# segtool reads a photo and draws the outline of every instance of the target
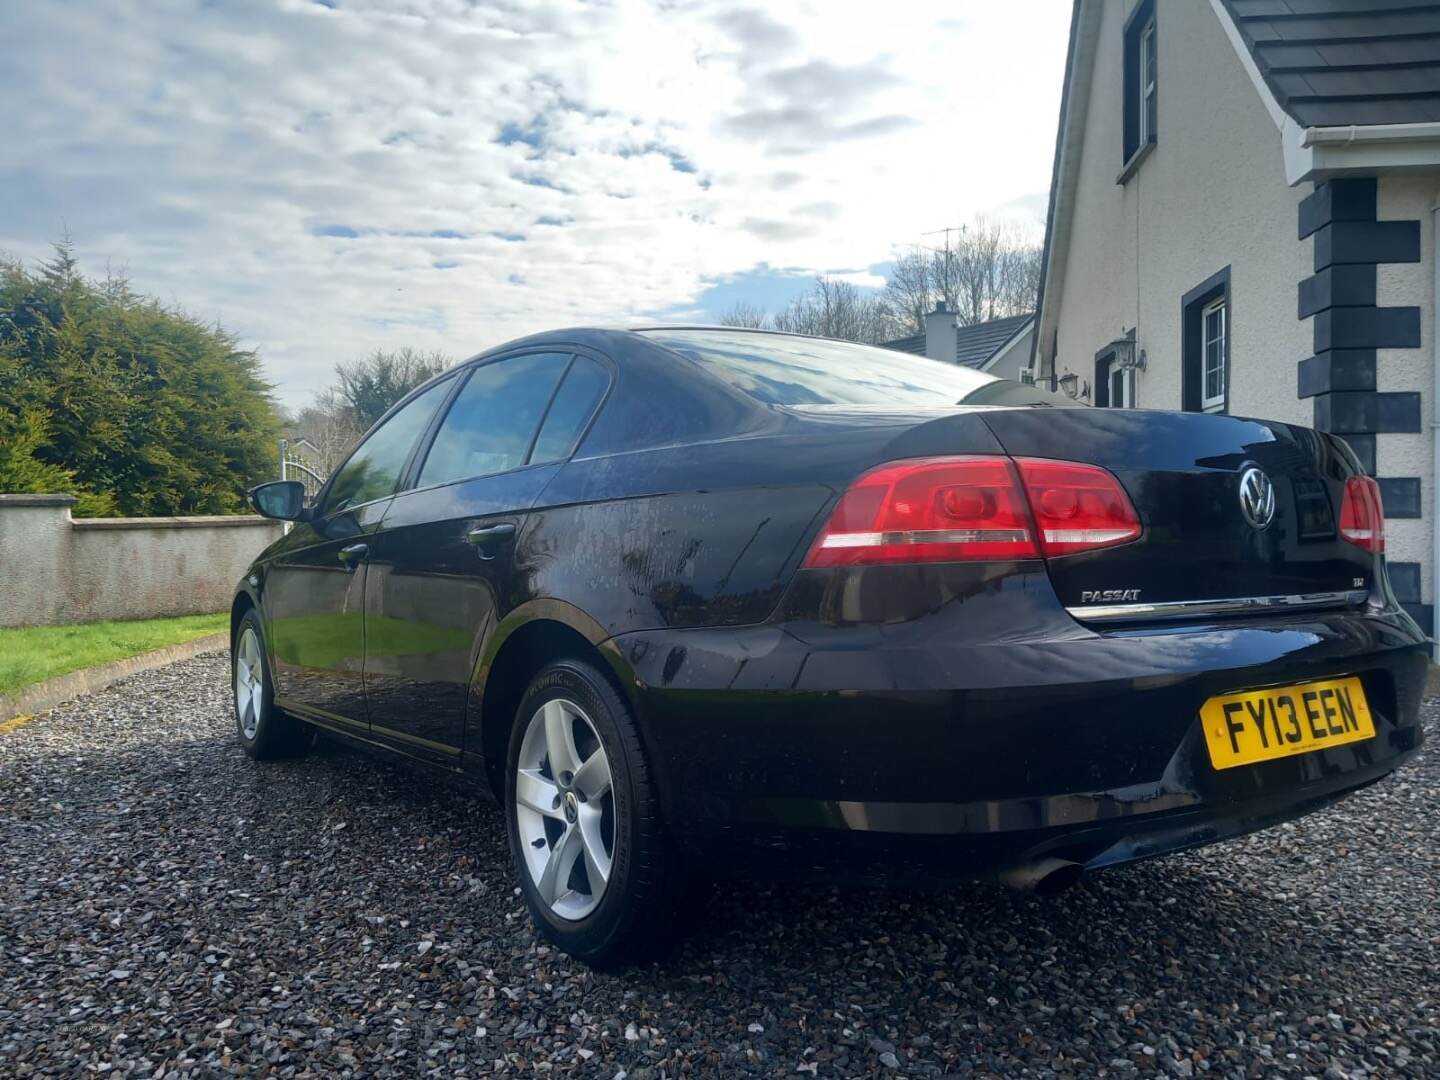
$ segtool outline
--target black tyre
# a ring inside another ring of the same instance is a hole
[[[260,618],[253,609],[242,617],[232,641],[232,685],[238,738],[246,753],[255,759],[270,760],[303,755],[313,740],[313,728],[275,707],[273,685]]]
[[[508,752],[505,808],[511,849],[522,891],[539,932],[564,952],[595,966],[621,965],[655,957],[673,942],[678,920],[683,874],[664,837],[652,775],[632,713],[608,679],[590,663],[565,659],[543,669],[533,680],[518,709]]]

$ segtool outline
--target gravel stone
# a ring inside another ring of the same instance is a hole
[[[725,885],[715,892],[694,935],[664,962],[618,974],[598,974],[537,942],[514,884],[498,810],[424,773],[325,740],[303,761],[257,765],[234,744],[224,656],[210,654],[135,676],[0,736],[0,1075],[375,1077],[555,1074],[640,1078],[764,1076],[1031,1077],[1440,1076],[1440,768],[1435,753],[1330,810],[1235,843],[1099,874],[1048,901],[977,883],[919,892],[852,892],[812,886]],[[1439,708],[1427,703],[1427,729],[1435,739]]]

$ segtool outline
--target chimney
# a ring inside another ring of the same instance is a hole
[[[938,302],[934,311],[925,316],[925,356],[952,364],[956,363],[956,323],[954,314],[948,310],[946,303],[943,299]]]

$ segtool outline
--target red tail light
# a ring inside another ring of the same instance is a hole
[[[1002,457],[949,457],[907,460],[882,466],[862,475],[845,493],[812,547],[805,565],[815,567],[885,563],[1031,558],[1037,556],[1025,505],[1009,461]]]
[[[1349,542],[1374,553],[1384,553],[1385,546],[1382,498],[1378,484],[1373,478],[1366,476],[1353,476],[1347,479],[1343,495],[1339,527],[1341,536]]]
[[[1129,500],[1113,476],[1094,466],[1029,459],[1014,462],[999,455],[916,459],[887,464],[862,475],[847,491],[810,549],[806,567],[949,561],[1004,560],[1073,553],[1133,540],[1140,535],[1140,523]]]
[[[1141,524],[1130,500],[1114,476],[1099,467],[1073,463],[1038,459],[1019,459],[1017,463],[1039,531],[1041,549],[1046,556],[1056,556],[1107,547],[1136,540],[1141,534]]]

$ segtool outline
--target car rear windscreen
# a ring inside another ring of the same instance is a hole
[[[677,352],[756,399],[772,405],[906,405],[939,406],[959,404],[1027,405],[1070,404],[1044,391],[963,367],[907,353],[849,342],[782,334],[711,329],[641,330],[646,337]]]

